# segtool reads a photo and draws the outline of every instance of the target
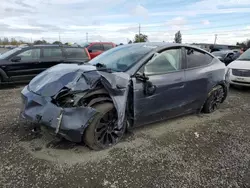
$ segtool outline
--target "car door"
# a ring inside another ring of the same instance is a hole
[[[7,74],[10,79],[10,81],[20,81],[29,80],[31,79],[39,73],[39,68],[38,66],[40,62],[41,50],[40,48],[34,48],[30,49],[27,49],[23,50],[10,58],[9,61],[10,62],[6,65],[5,70]]]
[[[64,59],[62,48],[60,47],[43,47],[42,50],[42,54],[40,66],[40,72],[41,72],[53,66],[63,62],[65,58]]]
[[[99,43],[95,43],[91,45],[88,47],[88,50],[91,58],[92,59],[97,56],[99,55],[104,51],[103,46],[103,45]]]
[[[186,89],[186,98],[188,102],[190,108],[195,109],[200,109],[201,107],[204,103],[207,97],[208,92],[208,87],[209,83],[212,79],[212,74],[213,70],[212,66],[209,66],[213,59],[213,57],[204,51],[192,48],[187,48],[185,49],[186,59],[185,71]]]
[[[134,110],[135,124],[140,125],[164,119],[173,117],[186,112],[182,111],[186,104],[185,95],[186,97],[185,84],[185,77],[183,67],[183,52],[182,48],[175,48],[173,49],[168,49],[158,54],[149,61],[144,67],[140,69],[137,75],[144,73],[148,79],[147,81],[143,81],[137,78],[132,78],[133,82],[134,94]],[[146,92],[148,88],[148,92]]]

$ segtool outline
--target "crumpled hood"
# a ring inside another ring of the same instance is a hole
[[[60,64],[46,70],[38,75],[34,78],[33,78],[29,84],[29,90],[37,94],[45,97],[52,96],[56,95],[62,88],[70,84],[72,85],[73,84],[77,83],[77,82],[84,72],[95,71],[97,67],[90,65],[66,64]],[[85,82],[80,84],[88,85],[88,84],[85,80]]]
[[[250,61],[238,60],[236,60],[232,62],[226,67],[230,68],[235,69],[250,69]]]

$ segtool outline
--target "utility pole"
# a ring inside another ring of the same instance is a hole
[[[214,46],[216,44],[217,38],[217,34],[215,34]]]
[[[60,31],[59,33],[59,42],[61,42]]]
[[[86,34],[86,42],[88,42],[88,31]]]
[[[139,23],[139,42],[141,42],[141,35],[140,37],[141,33],[141,27]]]

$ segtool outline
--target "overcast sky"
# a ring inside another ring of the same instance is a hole
[[[206,42],[213,43],[215,34],[218,34],[218,43],[223,43],[234,44],[238,41],[242,41],[250,37],[250,0],[167,0],[68,0],[1,0],[0,7],[0,37],[14,37],[29,40],[45,39],[51,42],[56,40],[60,37],[62,42],[73,42],[82,43],[86,42],[86,33],[88,32],[89,41],[112,41],[118,43],[127,43],[128,40],[133,40],[134,36],[138,31],[139,22],[141,25],[141,33],[148,35],[150,41],[161,41],[172,42],[175,32],[181,30],[184,43],[199,42]]]

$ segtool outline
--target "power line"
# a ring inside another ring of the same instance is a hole
[[[188,29],[188,31],[193,31],[194,29],[199,30],[205,30],[216,29],[230,27],[239,26],[245,25],[243,26],[245,26],[249,23],[242,23],[240,24],[226,25],[222,26],[208,27],[207,28],[201,27],[196,28],[192,29]],[[162,27],[166,27],[166,28],[168,32],[169,31],[184,30],[185,32],[185,28],[167,28],[167,26],[159,26]],[[154,31],[150,30],[143,30],[143,32],[149,32],[162,31],[166,31],[166,30],[156,30]],[[153,28],[155,28],[154,26]]]
[[[218,14],[216,17],[219,19],[217,20],[218,19],[213,20],[209,19],[203,20],[205,19],[198,19],[200,20],[193,19],[191,20],[196,20],[195,22],[193,21],[181,24],[175,23],[177,24],[173,23],[174,21],[178,22],[178,20],[169,19],[171,20],[169,21],[165,21],[167,22],[162,21],[160,22],[156,22],[144,23],[145,25],[141,28],[152,27],[161,27],[161,25],[160,26],[147,26],[147,24],[167,24],[178,25],[186,25],[190,24],[188,25],[195,23],[200,24],[203,22],[201,21],[206,21],[206,20],[210,22],[221,22],[221,18],[218,18]],[[241,15],[241,16],[234,17],[230,17],[230,19],[235,18],[245,18],[245,17]],[[209,18],[211,18],[210,15]],[[184,19],[183,21],[185,21]],[[162,25],[163,26],[165,25]]]

